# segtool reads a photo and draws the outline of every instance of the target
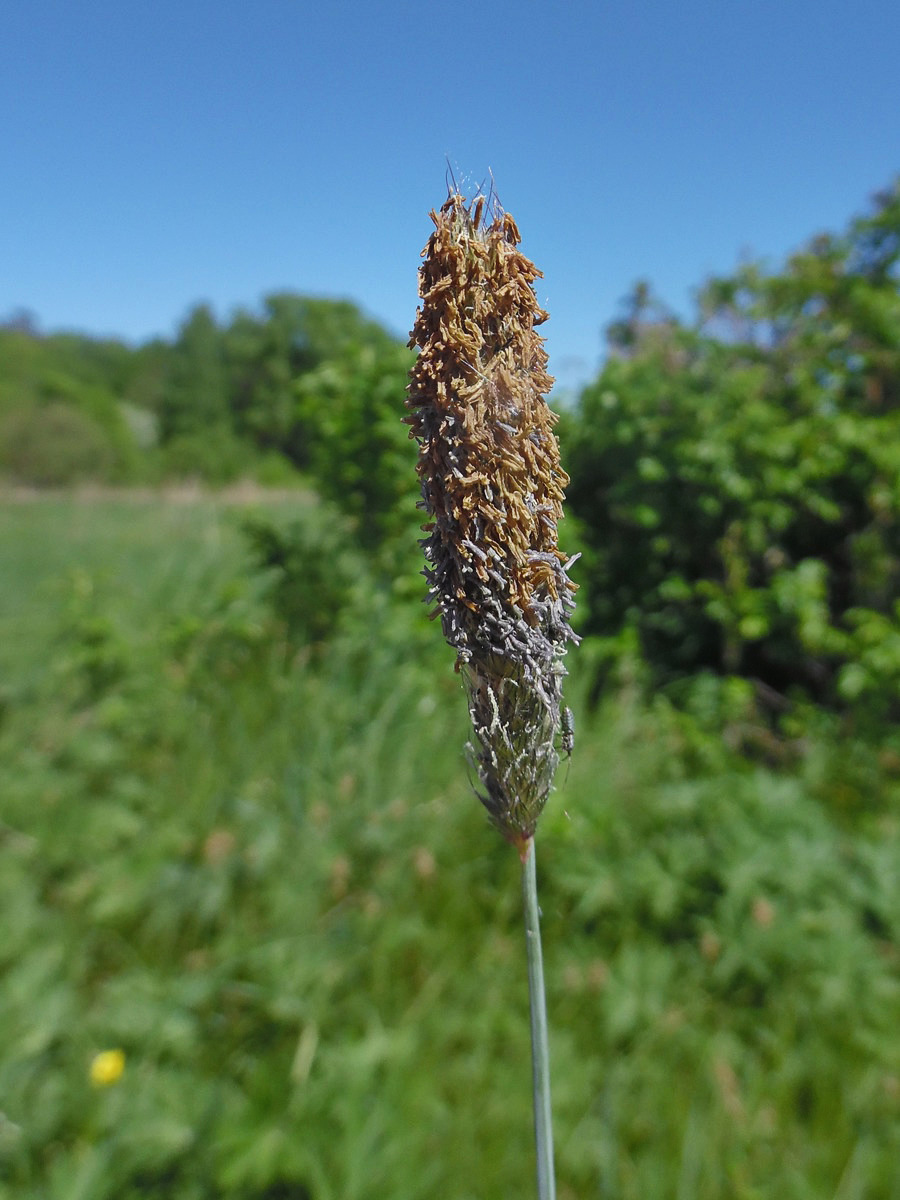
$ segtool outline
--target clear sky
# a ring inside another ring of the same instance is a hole
[[[34,311],[43,329],[70,328],[137,339],[172,334],[192,303],[206,300],[222,318],[277,288],[351,298],[402,336],[415,316],[418,255],[431,230],[427,212],[444,199],[446,158],[469,185],[493,172],[501,200],[523,230],[523,249],[545,273],[538,294],[552,316],[546,328],[552,370],[566,386],[593,375],[602,351],[601,332],[636,279],[647,277],[664,300],[687,312],[692,291],[709,273],[730,271],[747,253],[775,263],[822,228],[839,229],[900,171],[900,2],[896,0],[556,0],[345,3],[323,0],[6,0],[0,14],[0,317],[21,306]]]

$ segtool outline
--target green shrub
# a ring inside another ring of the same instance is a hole
[[[820,239],[776,276],[748,266],[733,279],[712,281],[702,296],[702,325],[688,330],[670,318],[646,320],[637,301],[630,322],[616,329],[617,348],[597,382],[587,388],[564,430],[571,505],[580,519],[587,547],[581,575],[588,585],[586,631],[610,639],[633,626],[657,681],[669,681],[707,670],[759,680],[762,705],[776,709],[795,693],[837,707],[861,697],[885,720],[898,716],[894,643],[900,636],[894,601],[900,582],[900,369],[900,290],[894,269],[900,224],[900,189],[881,198],[875,216],[854,223],[845,237]],[[880,255],[871,250],[875,231],[883,234]]]
[[[342,618],[358,593],[371,584],[365,560],[354,543],[348,521],[328,506],[312,505],[286,522],[257,515],[248,515],[241,521],[241,530],[247,540],[255,566],[265,574],[267,596],[273,612],[284,624],[292,640],[312,644],[320,643],[336,632]]]
[[[89,479],[108,480],[116,475],[117,455],[113,443],[102,427],[88,415],[60,400],[12,410],[5,415],[0,423],[0,469],[16,482],[36,486],[63,486]]]
[[[406,428],[399,420],[413,354],[399,345],[377,348],[367,346],[353,350],[339,360],[329,361],[301,376],[296,382],[297,414],[307,434],[306,452],[308,468],[320,493],[353,520],[361,546],[373,551],[392,541],[414,542],[422,519],[415,506],[420,494],[415,473],[415,452]]]
[[[161,473],[164,478],[197,479],[216,486],[232,483],[247,472],[253,460],[252,450],[238,439],[226,427],[216,426],[204,430],[176,435],[163,444],[160,454]]]

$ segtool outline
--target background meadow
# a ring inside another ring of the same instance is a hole
[[[488,827],[465,774],[466,711],[451,656],[423,606],[413,449],[400,422],[410,351],[352,304],[280,292],[224,321],[198,305],[173,337],[139,344],[41,332],[21,316],[0,328],[0,972],[0,1197],[18,1200],[470,1198],[528,1193],[532,1185],[530,1054],[517,857]],[[900,672],[900,192],[893,185],[849,223],[773,269],[751,264],[705,285],[692,319],[679,319],[639,286],[610,330],[607,365],[560,413],[563,460],[572,477],[563,544],[579,563],[581,648],[570,655],[577,744],[541,824],[539,859],[560,1197],[888,1200],[900,1193],[900,736],[897,725]],[[91,1081],[97,1054],[122,1050],[122,1075]]]

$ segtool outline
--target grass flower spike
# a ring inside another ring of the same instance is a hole
[[[420,448],[418,470],[429,523],[424,525],[429,593],[465,680],[475,739],[469,750],[480,782],[479,795],[495,825],[524,857],[552,785],[561,747],[563,658],[568,641],[575,641],[569,622],[575,587],[566,574],[571,563],[558,548],[557,531],[567,478],[560,465],[554,415],[544,399],[552,383],[538,326],[548,317],[539,305],[532,285],[542,274],[518,249],[520,234],[512,217],[482,195],[470,202],[453,193],[433,219],[435,226],[420,269],[421,304],[409,343],[421,349],[411,375],[407,420]]]
[[[557,532],[567,478],[560,465],[554,415],[544,400],[551,384],[543,341],[535,329],[548,317],[538,304],[533,284],[542,273],[517,249],[521,238],[514,219],[481,194],[470,202],[455,192],[432,218],[436,227],[424,251],[419,280],[422,301],[409,342],[421,350],[410,376],[407,420],[420,449],[418,466],[424,507],[430,519],[424,526],[429,596],[465,680],[474,738],[468,749],[480,783],[479,795],[497,829],[518,849],[523,865],[523,893],[529,974],[538,1200],[555,1197],[547,1028],[533,839],[562,751],[570,753],[574,725],[562,702],[563,658],[569,641],[577,641],[569,625],[575,587],[566,574],[572,562],[558,549]]]

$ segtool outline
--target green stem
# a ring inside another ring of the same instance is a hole
[[[530,839],[526,844],[523,859],[523,893],[529,982],[532,1053],[533,1099],[538,1191],[539,1200],[555,1200],[548,1035],[548,1031],[538,908],[534,840]]]

